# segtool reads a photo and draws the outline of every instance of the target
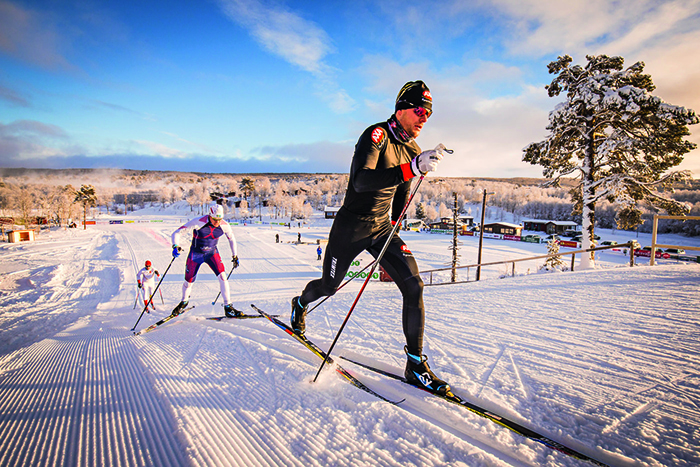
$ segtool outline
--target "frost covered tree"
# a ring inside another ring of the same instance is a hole
[[[35,195],[34,191],[28,185],[20,189],[17,195],[16,200],[17,207],[22,217],[24,224],[27,229],[29,228],[32,220],[31,215],[32,210],[35,203]]]
[[[425,207],[423,203],[417,203],[415,217],[421,220],[425,220],[427,217],[427,215],[425,211]]]
[[[244,177],[239,184],[239,188],[243,193],[243,197],[247,200],[250,195],[255,191],[255,179],[250,177]]]
[[[57,224],[60,226],[66,221],[72,218],[73,212],[73,208],[75,201],[75,195],[76,191],[72,185],[68,184],[69,185],[54,187],[52,195],[51,210]]]
[[[555,256],[549,256],[546,260],[544,264],[540,269],[544,271],[565,270],[566,268],[565,263],[559,255],[559,241],[553,238],[547,242],[548,255],[557,255]]]
[[[689,207],[663,194],[661,190],[669,189],[672,183],[690,178],[689,171],[668,171],[682,162],[684,155],[697,146],[683,138],[690,134],[687,125],[698,123],[698,118],[692,110],[666,103],[650,94],[655,88],[650,75],[643,73],[644,63],[638,62],[623,70],[623,57],[587,56],[588,64],[584,67],[577,65],[571,66],[572,58],[566,54],[548,65],[549,73],[557,76],[546,87],[551,98],[566,92],[566,99],[549,114],[548,135],[545,140],[528,145],[524,150],[523,160],[544,167],[543,174],[557,185],[560,178],[571,176],[580,182],[573,191],[575,211],[582,213],[583,249],[591,248],[594,242],[595,206],[598,201],[606,199],[620,207],[617,221],[620,228],[631,228],[641,223],[640,203],[646,203],[675,215],[686,214]],[[592,253],[582,258],[582,268],[594,266]]]

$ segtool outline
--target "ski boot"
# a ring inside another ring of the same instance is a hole
[[[425,355],[419,356],[414,355],[408,352],[407,347],[404,347],[407,357],[407,362],[404,374],[409,383],[416,386],[441,395],[446,395],[450,393],[450,385],[437,377],[430,369],[427,362],[427,358]]]
[[[188,303],[188,301],[181,301],[175,308],[172,312],[172,316],[177,316],[182,313],[185,308],[187,307]]]
[[[234,308],[232,304],[228,304],[224,306],[224,312],[226,317],[231,318],[236,318],[242,316],[242,312],[241,311]]]
[[[150,312],[148,300],[144,300],[144,305],[146,312],[150,314]]]
[[[292,309],[290,321],[291,321],[291,326],[294,332],[300,336],[304,336],[306,326],[305,325],[305,316],[309,306],[302,306],[299,301],[300,297],[298,296],[292,299],[291,303]]]

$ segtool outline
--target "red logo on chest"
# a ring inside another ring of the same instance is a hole
[[[372,140],[375,144],[379,144],[383,139],[384,137],[384,133],[383,129],[378,127],[374,129],[371,136]]]
[[[401,247],[401,251],[405,254],[412,254],[412,253],[408,247],[406,246],[408,245],[402,245]]]

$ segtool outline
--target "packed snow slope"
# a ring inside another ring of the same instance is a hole
[[[187,217],[146,211],[130,219],[163,221],[43,232],[36,242],[0,245],[0,465],[73,465],[408,466],[574,466],[589,465],[518,436],[490,421],[410,387],[345,362],[340,363],[378,393],[402,403],[394,407],[346,383],[332,371],[324,371],[317,383],[311,383],[321,360],[265,319],[210,321],[204,317],[222,315],[217,279],[205,266],[195,282],[191,301],[197,307],[153,332],[136,337],[130,332],[142,309],[136,305],[136,272],[148,258],[162,274],[171,265],[155,298],[157,311],[143,316],[139,330],[167,315],[180,299],[185,263],[184,255],[172,262],[169,235]],[[536,274],[537,264],[511,269],[496,267],[483,271],[481,282],[425,287],[427,316],[425,350],[433,369],[466,399],[519,422],[611,466],[691,466],[700,464],[700,265],[666,260],[651,268],[647,258],[634,268],[624,267],[629,258],[619,251],[600,255],[597,270]],[[234,306],[248,312],[250,302],[288,321],[289,300],[321,272],[314,242],[327,236],[330,221],[319,220],[310,226],[235,225],[241,265],[229,278]],[[404,364],[400,295],[394,284],[371,281],[333,352],[400,372]],[[307,335],[321,347],[327,349],[362,284],[357,279],[309,315]],[[450,257],[450,237],[409,232],[402,234],[423,270],[445,266]],[[546,253],[545,246],[485,239],[484,262]],[[475,263],[477,239],[464,238],[460,252],[463,264]],[[229,272],[230,256],[227,245],[219,245]],[[296,244],[298,232],[308,244]]]

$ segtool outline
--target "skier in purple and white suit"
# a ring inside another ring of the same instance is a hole
[[[206,263],[217,276],[220,284],[221,294],[223,298],[225,315],[233,318],[241,312],[234,309],[230,302],[230,289],[224,271],[225,269],[217,248],[219,238],[224,236],[228,239],[232,254],[233,269],[239,267],[236,242],[231,227],[223,218],[223,207],[219,205],[211,205],[208,215],[193,219],[177,229],[172,235],[173,257],[178,257],[183,249],[179,246],[181,234],[190,229],[194,229],[190,250],[187,257],[185,276],[182,292],[182,300],[173,311],[173,315],[177,315],[187,306],[192,286],[201,265]]]

